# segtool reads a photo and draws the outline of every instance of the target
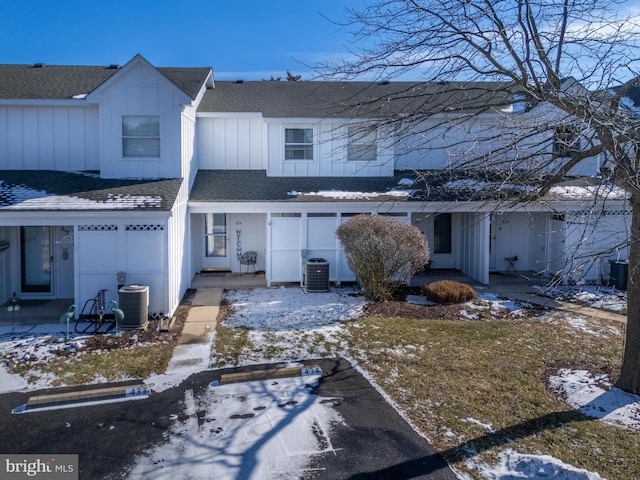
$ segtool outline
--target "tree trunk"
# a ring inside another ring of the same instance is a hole
[[[634,194],[631,199],[632,215],[632,220],[628,261],[629,265],[629,274],[627,290],[627,315],[626,338],[623,360],[620,375],[615,386],[621,389],[634,394],[640,394],[640,242],[640,196]]]

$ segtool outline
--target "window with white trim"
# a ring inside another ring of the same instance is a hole
[[[123,157],[127,158],[136,157],[143,157],[160,158],[160,133],[159,116],[122,116],[122,139]]]
[[[313,128],[285,128],[285,160],[313,160],[314,154],[314,135]]]
[[[375,161],[377,156],[377,133],[375,127],[359,125],[348,126],[348,146],[347,159],[350,161]]]

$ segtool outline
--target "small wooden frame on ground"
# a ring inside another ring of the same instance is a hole
[[[221,375],[220,380],[212,382],[210,386],[214,387],[220,385],[252,381],[291,377],[298,376],[323,375],[322,369],[317,365],[310,365],[308,366],[301,366],[259,370],[255,371],[226,374]]]

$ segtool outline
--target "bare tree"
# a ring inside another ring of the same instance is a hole
[[[444,135],[457,129],[467,129],[456,145],[448,144],[451,170],[467,169],[500,176],[502,185],[523,182],[529,187],[519,201],[539,201],[580,165],[598,158],[602,163],[599,185],[615,184],[627,192],[632,211],[629,251],[628,318],[623,365],[616,385],[627,391],[640,394],[640,155],[640,116],[625,103],[631,91],[640,84],[637,71],[639,30],[637,21],[623,14],[624,3],[616,0],[374,0],[361,11],[351,10],[345,26],[353,31],[356,48],[346,60],[325,67],[336,78],[352,79],[366,77],[378,84],[410,74],[421,79],[413,87],[386,95],[384,105],[403,103],[403,115],[378,116],[381,122],[399,136],[410,132],[414,138],[436,128]],[[537,118],[534,123],[501,113],[527,110],[543,104],[553,107],[554,119]],[[478,119],[489,112],[494,112],[494,122],[488,128]],[[463,108],[457,109],[456,96],[467,95]],[[493,101],[487,104],[484,89],[491,89]],[[433,149],[434,145],[421,146],[416,143],[411,148]],[[446,123],[437,116],[443,112],[449,113]],[[370,109],[383,103],[372,100]]]

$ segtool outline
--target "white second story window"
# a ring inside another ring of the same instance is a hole
[[[375,127],[369,126],[355,125],[348,127],[348,148],[347,157],[349,161],[375,161],[377,156],[377,133]]]
[[[314,151],[313,138],[313,128],[285,128],[285,160],[313,160]]]
[[[160,157],[160,133],[159,116],[122,116],[122,137],[123,157],[147,157],[156,158]]]

